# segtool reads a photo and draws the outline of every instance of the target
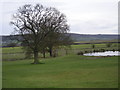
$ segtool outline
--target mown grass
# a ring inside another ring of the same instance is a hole
[[[45,59],[40,59],[42,63],[43,62],[46,64],[40,64],[36,65],[30,64],[33,60],[27,60],[9,61],[3,61],[3,88],[117,88],[118,86],[118,57],[92,57],[73,55],[69,55],[65,56],[53,58]]]
[[[77,49],[78,49],[91,48],[92,48],[92,44],[83,44],[79,45],[72,45],[72,48]],[[95,46],[95,48],[106,47],[106,45],[104,44],[94,44]]]
[[[7,48],[2,48],[2,53],[12,53],[23,52],[23,51],[22,47],[5,47]]]

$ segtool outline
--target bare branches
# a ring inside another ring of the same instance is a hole
[[[53,45],[54,43],[58,43],[60,39],[61,34],[67,33],[69,30],[69,26],[67,24],[66,16],[58,11],[58,10],[52,7],[49,7],[49,8],[42,6],[44,5],[37,4],[34,6],[33,6],[29,4],[25,5],[24,6],[19,8],[17,13],[13,15],[13,21],[10,23],[15,26],[16,30],[23,38],[22,42],[25,43],[26,47],[27,47],[34,51],[39,52],[37,51],[41,50],[42,45],[48,45],[44,43],[47,41],[50,42],[49,39],[50,40],[51,40],[52,44]],[[50,44],[51,44],[51,43],[48,43]],[[52,40],[53,39],[53,42]]]

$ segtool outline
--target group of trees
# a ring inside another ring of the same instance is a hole
[[[30,5],[25,5],[19,8],[17,12],[13,16],[13,20],[11,22],[15,27],[15,33],[16,33],[22,36],[22,39],[19,40],[22,42],[22,45],[27,52],[29,51],[33,52],[34,56],[34,64],[38,64],[39,63],[38,58],[38,53],[40,52],[44,53],[43,54],[45,58],[45,54],[46,50],[49,52],[51,57],[53,56],[53,48],[61,46],[65,46],[69,45],[72,41],[70,38],[70,36],[65,33],[68,33],[69,31],[69,25],[67,23],[66,16],[62,13],[60,12],[56,9],[52,7],[44,7],[43,5],[37,4],[34,6]]]

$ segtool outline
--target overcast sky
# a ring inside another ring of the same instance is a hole
[[[13,14],[16,12],[19,7],[25,4],[33,4],[39,3],[45,6],[49,6],[57,8],[58,10],[66,15],[68,22],[70,26],[70,31],[71,33],[88,34],[117,34],[118,32],[118,1],[120,0],[1,0],[0,3],[0,23],[0,27],[2,26],[0,33],[2,35],[7,35],[11,34],[14,30],[12,26],[8,23],[13,19],[11,19]]]

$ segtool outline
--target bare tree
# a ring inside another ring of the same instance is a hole
[[[49,32],[50,29],[50,32],[48,36],[47,37],[46,39],[45,37],[45,41],[46,45],[45,43],[46,47],[50,50],[48,50],[50,54],[51,58],[53,55],[53,47],[58,46],[56,47],[63,45],[67,45],[70,43],[67,41],[71,41],[70,37],[67,35],[65,34],[69,32],[69,27],[67,23],[66,16],[58,11],[57,9],[53,8],[48,8],[48,10],[50,13],[48,19],[47,28]]]
[[[54,47],[58,47],[61,46],[59,47],[64,46],[68,46],[66,47],[70,46],[73,41],[71,40],[70,36],[65,33],[60,33],[62,34],[58,33],[58,34],[53,33],[52,36],[49,37],[47,43],[48,51],[49,51],[51,58],[53,55],[53,49]]]
[[[16,27],[15,28],[16,33],[20,34],[22,37],[21,41],[22,41],[23,44],[24,42],[24,47],[27,48],[32,51],[33,51],[34,55],[34,60],[33,64],[37,64],[39,63],[38,58],[38,54],[40,50],[43,50],[40,48],[44,48],[43,47],[48,39],[49,37],[50,39],[50,33],[51,35],[51,36],[56,33],[58,33],[56,37],[60,35],[62,33],[67,33],[69,31],[69,27],[68,27],[66,18],[64,14],[60,13],[57,9],[51,7],[47,8],[42,6],[44,5],[37,4],[34,6],[33,6],[29,4],[28,5],[24,5],[24,6],[19,8],[16,14],[13,15],[13,21],[10,23],[12,24]],[[25,49],[27,50],[28,50],[28,49]]]

